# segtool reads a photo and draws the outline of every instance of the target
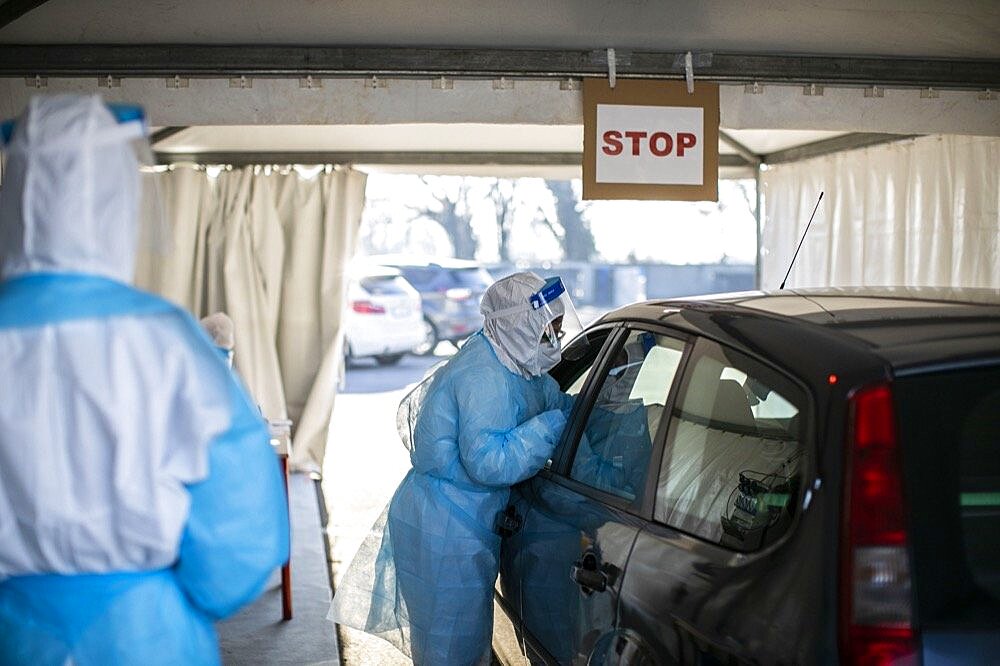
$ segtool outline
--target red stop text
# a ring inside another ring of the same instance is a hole
[[[684,157],[685,151],[694,147],[697,142],[696,134],[685,132],[677,132],[676,137],[669,133],[660,131],[649,133],[645,131],[628,130],[628,131],[609,130],[603,133],[603,144],[601,149],[606,155],[615,156],[625,153],[634,156],[639,156],[645,150],[656,157],[666,157],[675,152],[677,157]]]

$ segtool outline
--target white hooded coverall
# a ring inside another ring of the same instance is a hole
[[[63,96],[33,99],[5,149],[7,161],[0,197],[0,472],[0,664],[214,664],[220,662],[213,623],[258,596],[268,575],[288,558],[288,520],[280,476],[263,421],[195,321],[178,307],[129,286],[136,252],[139,170],[129,142],[136,134],[119,124],[98,97]]]

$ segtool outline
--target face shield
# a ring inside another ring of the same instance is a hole
[[[112,127],[106,122],[99,126],[84,145],[76,136],[67,136],[55,141],[50,139],[38,148],[29,141],[20,140],[20,146],[16,139],[20,130],[20,118],[0,122],[0,150],[7,152],[18,149],[30,151],[37,150],[56,152],[88,149],[98,171],[111,165],[116,176],[120,170],[116,168],[124,163],[125,173],[134,169],[134,177],[117,183],[120,190],[128,195],[130,206],[135,215],[136,251],[166,256],[171,247],[171,235],[167,226],[161,194],[161,180],[164,169],[158,166],[147,136],[148,130],[143,107],[127,104],[102,104],[115,121]],[[114,154],[115,148],[125,145],[129,149],[119,157]]]
[[[557,276],[546,279],[544,286],[529,297],[530,306],[536,313],[543,314],[546,321],[539,341],[541,345],[561,351],[565,340],[566,344],[582,331],[582,326],[578,315],[561,279]]]

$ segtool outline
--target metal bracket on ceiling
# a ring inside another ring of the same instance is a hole
[[[366,79],[364,82],[365,88],[372,89],[387,88],[387,81],[378,77],[374,75],[370,79]]]
[[[253,81],[251,77],[244,76],[229,78],[229,88],[247,89],[251,89]]]
[[[764,87],[763,85],[756,81],[749,84],[744,85],[744,90],[745,94],[757,95],[763,93]]]
[[[872,86],[864,89],[864,97],[869,98],[883,98],[885,95],[885,89],[877,85]]]
[[[920,91],[920,99],[939,99],[940,95],[939,91],[933,88],[929,87]]]
[[[824,96],[824,86],[820,84],[811,83],[804,86],[803,89],[803,95],[808,96]]]
[[[323,87],[322,79],[318,78],[314,78],[311,74],[304,77],[299,77],[299,87],[303,89],[319,89]]]
[[[189,79],[180,77],[179,75],[175,75],[172,77],[165,79],[166,88],[172,89],[189,88]]]
[[[607,57],[608,75],[610,88],[614,89],[616,85],[617,63],[615,48],[607,48]]]
[[[580,80],[571,78],[568,78],[560,80],[560,91],[577,91],[581,89],[582,85]]]
[[[454,80],[446,77],[442,75],[438,78],[432,79],[432,89],[439,90],[452,90],[454,87]]]
[[[514,80],[505,77],[501,77],[498,79],[493,79],[492,86],[494,90],[512,90],[514,87]]]
[[[47,81],[48,81],[47,77],[37,75],[25,77],[25,83],[27,87],[31,87],[37,89],[46,88],[48,84]]]
[[[990,89],[986,89],[978,94],[977,99],[981,101],[996,101],[998,98],[996,91]]]
[[[122,84],[122,78],[110,75],[98,77],[98,86],[104,88],[120,88]]]

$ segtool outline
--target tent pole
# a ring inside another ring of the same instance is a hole
[[[755,288],[759,290],[761,287],[762,268],[761,264],[762,238],[762,164],[758,163],[755,167],[755,208],[754,213],[756,225],[756,242],[755,265]]]

